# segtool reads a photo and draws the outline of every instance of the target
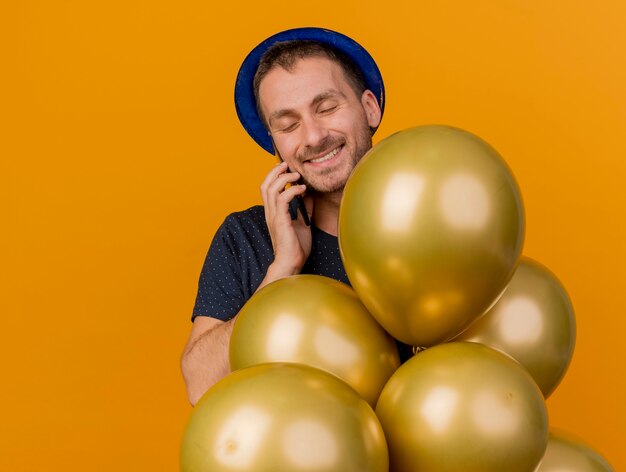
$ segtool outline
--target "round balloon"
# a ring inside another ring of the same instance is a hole
[[[598,453],[589,447],[569,437],[563,433],[551,431],[546,452],[539,466],[535,472],[614,472],[614,470],[608,462]]]
[[[506,353],[522,364],[532,375],[546,398],[551,394],[564,376],[572,357],[575,341],[575,320],[571,301],[566,291],[555,275],[542,265],[528,257],[523,257],[503,295],[489,311],[454,340],[469,341],[481,343]]]
[[[390,467],[394,472],[428,471],[433,472],[526,472],[534,470],[544,453],[548,438],[547,412],[542,394],[526,370],[508,356],[480,344],[452,342],[426,349],[407,361],[396,371],[382,391],[376,407],[376,413],[381,423],[388,443]]]
[[[370,314],[352,289],[343,283],[319,275],[298,275],[278,280],[262,288],[242,308],[234,325],[230,341],[230,366],[234,370],[266,362],[296,362],[323,369],[336,375],[353,387],[373,407],[385,383],[400,364],[397,347],[392,337],[388,335]]]
[[[259,365],[233,372],[209,389],[195,407],[184,432],[180,455],[181,472],[256,472],[260,471],[323,472],[388,472],[388,455],[384,435],[372,408],[347,384],[329,373],[305,365],[276,363]]]
[[[383,327],[397,339],[415,346],[431,346],[454,337],[489,308],[505,288],[513,273],[522,249],[524,230],[523,206],[517,184],[507,165],[493,148],[473,134],[454,128],[442,126],[423,126],[396,133],[375,145],[356,167],[345,188],[339,213],[339,241],[342,258],[351,284],[367,308]]]

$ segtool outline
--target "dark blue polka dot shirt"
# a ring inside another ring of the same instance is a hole
[[[274,257],[271,241],[262,206],[255,206],[244,211],[230,214],[215,234],[203,267],[199,282],[198,292],[192,317],[209,316],[225,321],[235,316],[260,285]],[[312,225],[312,247],[310,255],[301,273],[323,275],[348,284],[348,280],[340,255],[337,238]]]
[[[201,272],[192,319],[198,316],[208,316],[226,321],[234,317],[258,288],[274,258],[272,245],[262,206],[255,206],[246,210],[229,215],[217,231],[211,244]],[[338,238],[312,226],[312,249],[301,273],[326,276],[350,285],[339,251]],[[412,348],[398,342],[400,356],[403,361],[412,356]]]

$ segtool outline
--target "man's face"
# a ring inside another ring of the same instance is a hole
[[[271,70],[260,83],[259,91],[260,105],[276,147],[284,161],[288,163],[291,170],[299,172],[308,188],[323,193],[342,191],[349,176],[356,164],[372,145],[370,127],[378,126],[382,114],[372,92],[367,91],[360,97],[355,93],[346,78],[340,65],[324,57],[311,57],[297,61],[292,71],[277,67]]]

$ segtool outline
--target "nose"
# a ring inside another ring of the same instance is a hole
[[[302,122],[303,140],[303,145],[310,147],[315,147],[319,145],[328,135],[328,129],[324,126],[322,122],[313,117],[311,117]]]

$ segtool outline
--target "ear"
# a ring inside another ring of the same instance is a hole
[[[376,128],[380,124],[381,118],[381,111],[377,100],[374,94],[369,90],[365,90],[361,97],[361,102],[365,112],[369,126],[372,128]]]

